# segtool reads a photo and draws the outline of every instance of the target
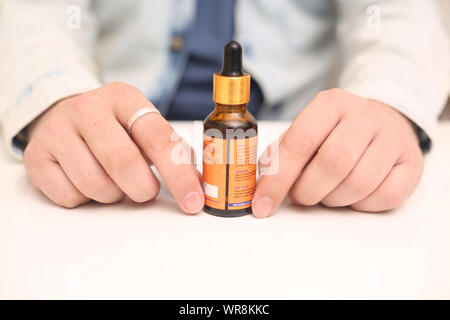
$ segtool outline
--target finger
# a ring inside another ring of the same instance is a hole
[[[340,183],[344,180],[355,166],[370,143],[376,133],[374,126],[371,126],[369,121],[363,122],[362,117],[347,116],[342,119],[320,148],[317,153],[290,190],[290,197],[295,199],[299,203],[303,205],[314,205],[318,203]]]
[[[199,178],[198,180],[199,173],[193,164],[192,153],[191,149],[184,140],[179,137],[165,119],[159,115],[150,114],[139,119],[133,126],[133,137],[136,142],[152,161],[158,170],[165,182],[168,188],[182,210],[188,213],[197,213],[203,208],[204,202],[204,197]]]
[[[263,175],[257,185],[253,199],[252,210],[256,217],[265,217],[270,215],[281,203],[296,179],[310,159],[343,116],[345,108],[340,105],[333,105],[339,100],[332,97],[339,92],[335,92],[331,94],[319,94],[299,115],[287,131],[285,136],[281,141],[277,153],[279,163],[277,172],[270,175]]]
[[[77,123],[80,134],[87,144],[97,160],[118,187],[131,199],[136,202],[145,202],[150,200],[157,196],[160,185],[158,180],[153,173],[138,148],[133,142],[125,130],[113,115],[105,112],[100,118],[93,115],[92,124],[88,121],[80,121]]]
[[[154,113],[150,113],[141,117],[135,121],[132,127],[132,135],[134,140],[156,167],[164,180],[168,188],[182,210],[188,213],[197,213],[203,208],[204,202],[204,196],[201,184],[198,178],[198,172],[194,166],[190,156],[191,152],[186,143],[177,135],[169,124],[160,114]],[[128,119],[140,109],[145,108],[154,108],[153,104],[149,101],[139,92],[135,92],[135,94],[117,99],[121,102],[115,104],[115,113],[117,118],[124,128],[127,126]]]
[[[48,155],[43,153],[31,151],[30,145],[25,151],[25,166],[31,181],[33,185],[48,197],[53,202],[63,207],[69,208],[73,208],[79,205],[89,202],[90,200],[79,191],[76,188],[67,177],[58,163]]]
[[[321,202],[329,207],[347,206],[357,202],[365,198],[375,190],[386,177],[400,156],[399,149],[394,144],[390,143],[391,138],[381,133],[376,136],[363,155],[357,164],[344,181],[343,181],[330,193]]]
[[[83,140],[75,132],[71,131],[65,134],[65,138],[61,146],[54,145],[54,153],[55,157],[68,177],[77,189],[88,198],[104,203],[112,203],[117,202],[123,199],[124,195],[122,191],[107,174],[95,158]]]
[[[281,140],[283,140],[288,130],[285,130],[279,137],[271,142],[264,151],[261,155],[258,160],[257,168],[258,172],[258,183],[263,174],[271,175],[270,174],[276,171],[278,166],[278,162],[277,155],[279,151],[279,144]]]
[[[350,206],[355,210],[369,212],[378,212],[390,210],[398,206],[411,194],[418,183],[423,172],[423,160],[419,150],[412,158],[403,160],[394,166],[389,174],[373,193],[364,199]]]

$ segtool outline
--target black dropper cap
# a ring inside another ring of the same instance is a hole
[[[221,75],[226,76],[243,76],[242,57],[242,50],[241,46],[238,42],[234,41],[230,41],[225,45],[224,49],[223,66],[221,71]]]

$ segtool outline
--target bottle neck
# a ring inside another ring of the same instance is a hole
[[[216,111],[226,113],[245,113],[247,105],[246,104],[236,105],[225,105],[216,103]]]

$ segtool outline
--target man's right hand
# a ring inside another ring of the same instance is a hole
[[[139,90],[129,85],[117,82],[86,93],[61,100],[32,123],[28,129],[29,143],[25,150],[25,165],[31,182],[55,203],[64,207],[74,207],[92,200],[104,203],[112,203],[120,201],[126,195],[135,202],[146,202],[156,197],[159,192],[160,184],[149,166],[148,159],[155,165],[181,209],[187,213],[196,213],[202,209],[204,202],[199,173],[190,161],[173,161],[173,148],[180,144],[171,126],[160,114],[152,113],[143,116],[134,123],[131,138],[126,129],[128,119],[139,109],[153,106]]]

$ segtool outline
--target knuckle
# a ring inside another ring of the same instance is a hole
[[[304,206],[312,206],[316,205],[319,201],[309,196],[307,196],[304,194],[298,194],[296,197],[298,203]]]
[[[174,139],[173,134],[173,129],[169,129],[165,127],[161,126],[155,126],[152,130],[152,134],[146,136],[145,140],[145,144],[149,151],[155,153],[160,153],[168,150],[172,150],[179,143],[180,143],[179,139]]]
[[[119,201],[123,198],[123,193],[109,180],[104,176],[100,174],[96,173],[87,173],[80,183],[79,188],[85,196],[96,201],[104,203],[113,203]]]
[[[87,128],[91,128],[104,122],[105,115],[110,115],[112,112],[111,108],[113,99],[109,92],[105,92],[104,87],[75,97],[67,101],[66,110],[61,110],[66,113],[79,124]]]
[[[275,203],[281,202],[281,200],[285,198],[291,186],[290,184],[285,182],[282,178],[277,175],[273,175],[269,176],[262,176],[256,187],[255,194],[257,196],[265,195],[269,195]]]
[[[312,206],[318,203],[315,201],[311,198],[307,197],[303,194],[298,192],[289,192],[288,197],[289,195],[290,200],[296,204],[304,206]]]
[[[341,117],[350,110],[353,105],[349,99],[351,95],[342,89],[338,88],[334,88],[328,90],[322,91],[317,94],[313,101],[315,103],[309,104],[317,107],[317,106],[321,108],[322,112],[332,112],[336,114]],[[332,108],[329,107],[332,106]]]
[[[83,192],[88,193],[87,196],[96,195],[97,191],[109,187],[107,183],[105,181],[106,179],[99,174],[91,172],[86,172],[81,180],[79,187]]]
[[[368,174],[364,175],[360,174],[350,174],[347,179],[346,183],[346,187],[349,191],[355,198],[359,198],[367,195],[371,193],[376,187],[376,182],[373,176]]]
[[[107,89],[108,96],[109,96],[118,101],[123,102],[119,104],[123,104],[126,101],[131,103],[135,102],[136,98],[137,97],[141,97],[142,95],[140,91],[135,87],[129,84],[123,82],[117,81],[109,84],[105,86],[106,91]]]
[[[158,196],[160,190],[160,186],[159,182],[157,183],[146,190],[140,193],[141,194],[130,195],[130,199],[138,203],[144,203],[149,201],[152,200]]]
[[[321,200],[321,202],[322,204],[327,207],[331,208],[342,207],[347,205],[348,204],[343,204],[343,202],[338,199],[328,196]]]
[[[69,192],[71,193],[66,193],[58,196],[58,198],[54,200],[57,204],[63,207],[68,209],[77,207],[78,206],[83,203],[84,203],[85,199],[82,195],[76,192]]]
[[[108,204],[116,203],[121,201],[124,199],[125,195],[123,192],[112,191],[112,192],[105,196],[98,197],[97,199],[93,198],[92,199],[98,202]]]
[[[343,89],[337,88],[333,88],[331,89],[320,91],[317,95],[317,97],[318,99],[328,101],[333,100],[342,96],[345,92]]]
[[[111,170],[116,174],[124,172],[131,166],[140,161],[141,161],[141,156],[139,152],[135,149],[129,146],[124,146],[119,145],[108,152],[109,156],[105,158],[105,166],[110,170]]]
[[[181,141],[175,144],[171,149],[170,155],[172,163],[175,164],[193,164],[195,161],[195,153],[188,143],[183,140],[181,140]]]
[[[378,102],[372,100],[362,99],[360,107],[362,110],[363,108],[365,113],[375,117],[384,117],[386,113],[386,109],[383,105]],[[380,105],[384,107],[380,108]]]
[[[293,130],[292,130],[281,140],[280,145],[284,148],[290,153],[300,158],[310,157],[314,151],[313,139],[309,138],[307,133],[300,134]]]
[[[329,175],[343,177],[347,175],[351,168],[354,158],[353,154],[347,148],[335,145],[327,145],[319,149],[318,154],[318,160],[320,165]]]
[[[289,192],[288,196],[293,202],[304,206],[311,206],[315,205],[320,201],[316,199],[315,199],[314,195],[308,192],[302,187],[301,183],[297,183]]]
[[[270,186],[271,193],[273,194],[273,197],[278,197],[280,198],[285,196],[289,189],[290,185],[277,176],[272,176],[265,182],[269,182]]]
[[[302,204],[299,200],[297,195],[292,189],[288,192],[288,196],[291,201],[295,204],[299,205],[303,205]]]
[[[161,138],[149,137],[146,142],[146,144],[151,153],[154,154],[161,153],[168,150],[172,150],[177,144],[176,142],[172,141],[169,139]]]
[[[106,85],[105,88],[106,88],[111,91],[114,92],[126,90],[130,90],[132,87],[134,90],[134,87],[124,82],[119,81],[115,81]]]
[[[385,189],[381,191],[379,196],[380,200],[380,210],[389,210],[393,209],[397,207],[403,202],[404,198],[404,197],[402,193],[399,189]]]

